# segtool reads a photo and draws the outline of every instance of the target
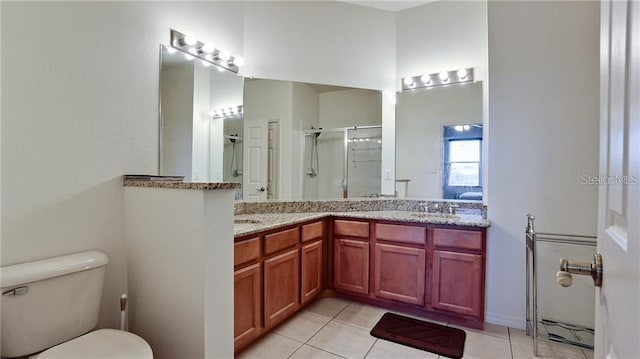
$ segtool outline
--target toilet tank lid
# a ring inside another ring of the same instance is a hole
[[[3,289],[59,276],[100,267],[107,265],[109,261],[107,256],[102,252],[93,250],[30,262],[1,267],[0,270],[0,285]]]

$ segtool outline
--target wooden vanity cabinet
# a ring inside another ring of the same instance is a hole
[[[483,322],[484,320],[485,252],[484,229],[457,229],[437,227],[430,230],[429,239],[431,249],[430,268],[430,288],[427,309],[457,314]]]
[[[234,273],[234,346],[237,348],[249,342],[258,337],[262,330],[262,279],[261,264],[259,263],[260,253],[260,237],[254,237],[234,244],[234,266],[236,269]]]
[[[380,223],[375,223],[374,265],[373,292],[377,298],[388,299],[405,303],[420,305],[424,305],[425,301],[426,241],[426,227],[420,226]]]
[[[343,219],[336,219],[333,221],[334,249],[334,265],[333,272],[334,280],[333,284],[335,289],[356,294],[369,294],[369,288],[370,249],[369,240],[369,222]]]
[[[300,304],[299,287],[299,249],[295,249],[265,260],[264,263],[264,327],[268,328],[286,318],[297,310]]]
[[[301,304],[305,304],[313,299],[325,288],[326,263],[325,248],[325,221],[318,221],[301,226],[301,247],[300,251],[301,263],[301,268],[300,272],[301,282],[300,288],[301,292]]]
[[[320,220],[277,230],[267,231],[239,239],[235,242],[234,311],[234,336],[235,352],[239,351],[299,310],[303,304],[310,302],[325,288],[326,259],[324,254],[325,220]]]

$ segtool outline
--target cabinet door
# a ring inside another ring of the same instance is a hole
[[[382,244],[375,244],[374,281],[374,292],[376,297],[389,299],[412,304],[424,305],[426,254],[425,249],[398,246]]]
[[[433,263],[431,301],[432,307],[438,309],[475,317],[482,318],[482,256],[477,254],[462,253],[437,250],[433,250]]]
[[[296,249],[264,261],[264,319],[265,329],[284,319],[290,314],[296,311],[300,304],[299,273],[299,257],[298,250]]]
[[[303,246],[301,250],[301,300],[303,304],[310,300],[322,290],[322,277],[323,271],[322,250],[322,241],[317,241],[310,244]]]
[[[334,261],[334,284],[335,288],[356,293],[368,294],[369,286],[369,243],[339,238],[335,240]]]
[[[260,333],[261,303],[261,287],[260,282],[261,278],[260,263],[239,270],[234,273],[234,344],[236,348],[254,338]]]

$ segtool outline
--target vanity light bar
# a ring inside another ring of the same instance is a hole
[[[171,29],[171,46],[176,49],[186,54],[185,56],[191,56],[200,59],[205,64],[212,64],[230,71],[234,73],[238,73],[240,67],[244,65],[243,57],[230,55],[227,51],[214,48],[213,46],[204,43],[197,40],[193,34],[184,34],[178,31]]]
[[[411,90],[421,88],[425,88],[461,83],[470,82],[474,81],[474,72],[473,68],[464,68],[459,70],[446,71],[426,75],[422,75],[410,77],[406,77],[402,79],[402,90]]]
[[[239,105],[237,106],[226,107],[210,111],[209,114],[212,118],[213,119],[229,118],[234,117],[239,117],[243,115],[243,105]]]

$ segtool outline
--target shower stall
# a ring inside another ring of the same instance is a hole
[[[313,128],[303,131],[304,146],[303,161],[303,199],[340,198],[375,197],[379,195],[381,186],[381,170],[382,128],[378,125],[372,126],[358,126],[326,129],[320,128]]]

